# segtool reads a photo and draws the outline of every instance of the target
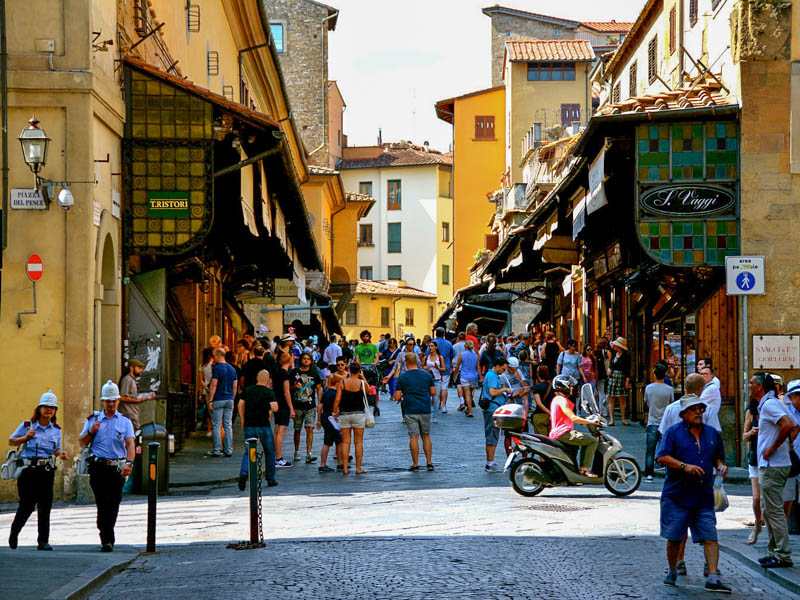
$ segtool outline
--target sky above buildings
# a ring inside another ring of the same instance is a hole
[[[367,0],[329,0],[329,4],[340,10],[337,26],[329,37],[329,78],[337,80],[347,105],[344,117],[344,133],[348,135],[350,145],[371,145],[377,143],[378,129],[382,128],[384,141],[410,140],[418,144],[429,141],[433,149],[447,150],[451,142],[451,126],[435,117],[434,106],[436,101],[491,86],[490,59],[491,47],[490,20],[480,9],[494,4],[578,21],[634,21],[645,0],[564,0],[560,2],[546,2],[542,0]]]

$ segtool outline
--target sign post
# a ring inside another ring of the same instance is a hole
[[[36,282],[40,280],[43,274],[43,263],[41,257],[36,253],[31,253],[26,260],[26,273],[28,277],[33,284],[33,311],[18,311],[16,323],[19,329],[22,326],[21,315],[26,314],[36,314],[37,310],[36,305]]]
[[[747,390],[749,366],[748,362],[749,356],[748,331],[748,295],[765,295],[765,256],[727,256],[725,260],[726,266],[726,294],[731,295],[737,295],[742,297],[742,336],[743,358],[743,386],[742,390],[743,396],[742,406],[746,412],[747,406]]]

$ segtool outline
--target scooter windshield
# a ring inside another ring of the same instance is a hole
[[[599,411],[591,384],[587,383],[582,386],[580,395],[582,411],[590,416],[599,415]]]

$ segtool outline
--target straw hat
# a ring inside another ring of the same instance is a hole
[[[627,351],[628,350],[626,338],[622,337],[619,337],[610,343],[610,346],[617,346],[625,351]]]

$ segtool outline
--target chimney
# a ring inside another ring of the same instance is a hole
[[[430,152],[430,146],[428,141],[424,141],[423,145],[425,149],[425,152]]]
[[[383,129],[379,128],[378,133],[377,144],[378,146],[382,146],[383,142],[382,141],[382,130]]]

